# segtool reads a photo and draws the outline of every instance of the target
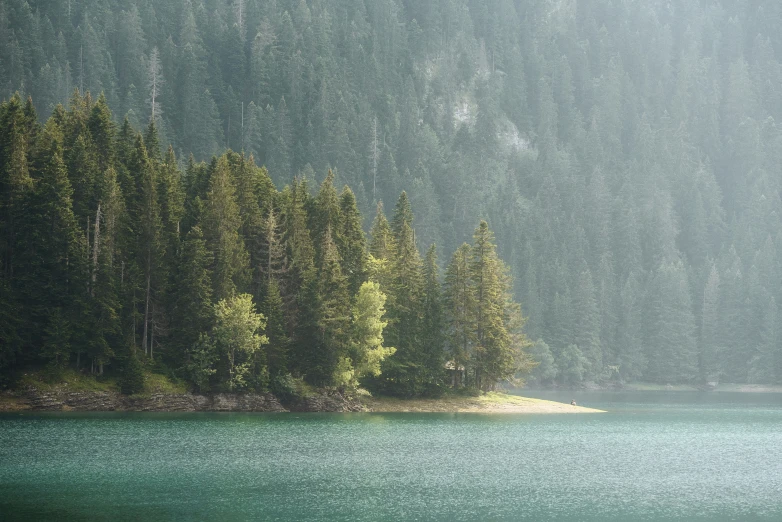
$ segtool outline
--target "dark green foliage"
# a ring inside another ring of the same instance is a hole
[[[367,252],[366,240],[361,223],[361,216],[357,206],[355,196],[348,186],[343,189],[340,199],[340,220],[337,225],[336,243],[342,260],[342,268],[347,278],[350,295],[356,295],[361,285],[367,278],[366,258]]]
[[[268,339],[268,345],[266,349],[266,360],[270,375],[275,378],[286,372],[288,365],[289,348],[290,340],[286,329],[284,313],[284,306],[276,280],[272,279],[269,283],[265,292],[266,296],[260,308],[267,322],[265,333]]]
[[[122,367],[119,381],[120,391],[124,394],[130,395],[140,393],[144,388],[145,380],[143,367],[134,349],[130,349],[122,362]]]
[[[97,365],[124,344],[183,354],[174,336],[175,271],[187,232],[199,225],[212,255],[208,269],[215,299],[248,291],[260,307],[270,275],[277,279],[291,349],[305,357],[320,322],[316,278],[321,267],[323,238],[329,226],[352,300],[363,279],[373,277],[387,294],[388,328],[406,372],[416,375],[427,313],[425,281],[411,248],[438,244],[442,252],[454,252],[482,218],[489,219],[524,305],[528,331],[545,340],[556,361],[582,361],[582,381],[668,380],[666,358],[674,358],[677,380],[782,383],[782,352],[775,309],[782,298],[780,263],[782,132],[782,37],[774,24],[780,10],[774,2],[677,1],[513,2],[357,2],[248,2],[241,21],[226,2],[73,3],[73,15],[64,17],[64,3],[9,0],[0,3],[0,97],[9,97],[0,109],[0,308],[0,364],[37,361],[50,306],[21,307],[30,292],[40,304],[46,291],[62,292],[38,273],[49,269],[42,252],[59,246],[27,241],[40,224],[30,215],[56,140],[69,180],[78,254],[69,258],[68,305],[50,305],[68,319],[93,316],[70,333],[72,358],[86,354]],[[375,260],[362,256],[359,211],[368,217],[376,202],[393,200],[407,190],[391,224],[377,217],[368,248]],[[667,321],[663,305],[685,313],[686,347],[673,349],[654,331]],[[679,264],[688,289],[667,297],[661,268]],[[312,199],[302,173],[312,181],[333,168],[318,197]],[[335,180],[350,185],[353,197],[336,195]],[[119,191],[105,192],[110,169]],[[173,151],[188,164],[181,175]],[[53,115],[48,130],[36,123]],[[268,234],[269,216],[280,230]],[[219,159],[228,146],[238,151]]]

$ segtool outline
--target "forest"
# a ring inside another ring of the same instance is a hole
[[[758,0],[370,0],[72,0],[57,2],[6,0],[0,4],[0,97],[4,97],[0,161],[3,202],[1,365],[19,364],[29,347],[48,359],[95,365],[136,352],[177,369],[190,364],[188,379],[208,385],[234,378],[272,380],[283,369],[321,383],[363,378],[377,388],[412,395],[443,379],[441,361],[478,360],[474,347],[486,321],[471,311],[459,317],[454,277],[473,282],[462,300],[474,308],[476,257],[487,243],[498,294],[492,308],[503,333],[496,346],[522,346],[521,321],[537,364],[528,380],[543,385],[573,386],[644,381],[658,383],[782,383],[781,292],[782,130],[775,122],[782,117],[782,4]],[[265,323],[264,334],[231,352],[219,328],[240,318]],[[525,358],[491,359],[503,370],[489,378],[488,365],[470,373],[476,387],[528,364]],[[311,342],[291,334],[294,320],[325,349],[297,352]],[[383,218],[370,222],[381,202],[393,211],[385,244]],[[59,215],[61,232],[42,232],[52,215]],[[373,313],[363,317],[352,309],[360,299]],[[386,321],[382,344],[373,332]],[[422,326],[440,319],[441,328]]]
[[[458,385],[487,390],[529,368],[519,306],[513,302],[508,268],[497,256],[492,233],[484,220],[475,228],[473,245],[464,244],[452,255],[442,287],[434,244],[423,260],[415,243],[412,208],[405,192],[400,195],[389,223],[379,203],[368,244],[355,196],[347,185],[338,193],[330,170],[313,198],[304,177],[277,191],[266,169],[255,166],[253,158],[229,151],[207,163],[191,160],[181,173],[172,147],[163,154],[154,121],[142,136],[127,121],[117,130],[104,97],[81,96],[76,90],[66,112],[60,104],[42,127],[30,98],[25,104],[17,93],[0,107],[0,164],[3,168],[0,228],[3,277],[0,363],[7,366],[42,363],[55,370],[73,365],[103,377],[105,365],[114,365],[124,393],[143,391],[145,366],[184,380],[198,390],[290,392],[297,377],[312,385],[356,389],[361,383],[385,394],[407,396],[441,393],[447,382],[446,357],[458,372]]]

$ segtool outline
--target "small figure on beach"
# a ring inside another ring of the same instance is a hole
[[[575,400],[573,399],[572,399],[570,404],[574,406],[576,406],[577,405]]]

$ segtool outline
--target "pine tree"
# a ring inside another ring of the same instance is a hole
[[[208,332],[214,322],[214,311],[212,305],[213,291],[209,268],[212,264],[212,255],[209,251],[200,227],[196,226],[189,231],[178,254],[176,267],[172,274],[172,287],[177,290],[170,295],[171,333],[170,344],[172,348],[168,355],[173,367],[181,367],[190,363],[189,355],[199,341],[200,332]]]
[[[77,333],[75,329],[80,326],[76,314],[80,304],[84,302],[86,286],[85,262],[83,246],[71,204],[72,190],[62,156],[61,145],[53,139],[48,156],[48,163],[41,173],[28,205],[28,215],[24,227],[25,244],[19,253],[24,265],[19,267],[18,276],[24,294],[35,299],[35,305],[26,307],[28,322],[24,337],[34,342],[39,341],[40,329],[44,330],[43,351],[56,365],[64,365],[69,361],[70,345]]]
[[[476,341],[475,337],[476,329],[474,325],[476,318],[475,312],[476,298],[471,279],[470,263],[472,254],[470,246],[465,243],[454,253],[446,270],[444,290],[445,326],[445,336],[449,354],[453,362],[453,367],[458,373],[467,367]]]
[[[342,261],[342,268],[348,280],[348,288],[351,296],[355,296],[361,286],[367,279],[366,241],[361,224],[361,216],[353,193],[347,186],[343,189],[340,199],[340,209],[338,227],[336,238],[337,248]]]
[[[143,311],[141,345],[145,355],[151,354],[154,348],[152,339],[154,335],[153,311],[159,297],[158,293],[165,282],[161,279],[160,268],[165,251],[161,235],[163,227],[158,196],[158,173],[155,165],[149,158],[140,133],[136,138],[136,144],[129,163],[129,168],[136,181],[135,192],[128,207],[130,223],[136,235],[136,244],[134,248],[136,256],[136,264],[140,271],[139,288],[143,297],[142,307]]]
[[[437,262],[436,245],[432,245],[427,252],[423,267],[423,277],[424,281],[422,310],[423,309],[421,342],[424,353],[424,365],[429,375],[427,379],[430,386],[438,386],[442,381],[445,358],[443,330],[444,325],[443,308],[443,299]]]
[[[377,205],[376,215],[370,232],[371,238],[369,248],[370,252],[375,258],[384,260],[389,258],[390,253],[393,248],[393,237],[391,233],[391,229],[383,211],[383,204],[381,200]]]
[[[600,312],[595,296],[595,289],[590,271],[586,269],[580,273],[573,301],[574,328],[573,339],[588,363],[587,372],[592,375],[600,375],[603,369],[602,349],[600,342]]]
[[[324,239],[327,229],[331,231],[333,239],[339,236],[339,224],[341,220],[340,211],[339,200],[336,189],[334,186],[334,174],[330,169],[327,175],[320,187],[317,195],[314,201],[314,212],[311,218],[311,222],[310,227],[313,233],[313,240],[318,248],[318,260],[322,259],[323,252],[319,248],[325,244]]]
[[[664,383],[682,383],[692,379],[697,373],[697,348],[695,340],[695,328],[686,273],[681,262],[673,264],[661,265],[650,282],[647,298],[645,344],[648,366],[644,377],[653,382]]]
[[[290,340],[286,329],[284,305],[276,279],[270,279],[265,292],[265,298],[261,308],[261,312],[267,320],[267,324],[265,332],[269,342],[266,348],[266,361],[268,365],[269,374],[272,378],[286,373],[288,366],[288,356]]]
[[[203,224],[204,234],[208,245],[214,256],[213,282],[215,298],[220,300],[234,296],[237,292],[241,292],[249,286],[249,257],[240,234],[241,218],[235,196],[235,189],[231,178],[229,165],[226,156],[221,156],[211,169],[209,188],[206,198]]]
[[[721,350],[719,346],[720,341],[719,334],[720,278],[716,266],[712,265],[703,293],[702,315],[700,327],[699,352],[699,376],[702,382],[716,382],[718,368],[717,361],[717,355]]]
[[[507,267],[497,256],[492,233],[485,221],[481,221],[475,232],[469,268],[470,280],[473,287],[475,320],[475,344],[472,365],[475,377],[474,385],[480,389],[493,389],[498,381],[511,379],[522,369],[524,356],[522,349],[528,344],[520,331],[523,324],[520,311],[511,299],[511,285]]]
[[[0,248],[2,252],[2,266],[5,279],[9,281],[13,279],[14,265],[14,252],[17,247],[19,227],[24,209],[24,201],[33,188],[33,181],[30,175],[28,164],[28,152],[29,146],[25,120],[20,97],[17,93],[8,101],[0,105],[0,192],[2,196],[0,211],[2,215],[2,241]]]
[[[350,313],[349,309],[350,299],[347,278],[343,275],[338,251],[332,238],[331,229],[326,227],[321,246],[321,263],[318,271],[317,294],[317,324],[319,345],[312,348],[319,352],[312,355],[315,362],[307,374],[312,383],[331,384],[339,359],[345,354],[347,348]]]
[[[104,171],[108,168],[114,165],[116,159],[115,142],[115,125],[105,96],[102,92],[91,110],[87,125],[97,153],[98,167],[99,171]]]
[[[397,349],[395,356],[387,360],[382,373],[392,393],[409,396],[419,394],[425,385],[426,376],[423,351],[421,344],[422,296],[423,285],[422,262],[416,245],[412,226],[413,216],[405,192],[400,195],[392,223],[394,247],[388,268],[389,277],[388,300],[388,327],[386,331],[386,337],[389,343]]]

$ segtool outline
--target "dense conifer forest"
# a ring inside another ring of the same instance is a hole
[[[415,243],[412,208],[405,191],[400,194],[390,223],[379,203],[371,233],[372,243],[367,243],[354,193],[347,185],[338,193],[330,170],[313,198],[306,178],[295,178],[280,193],[264,168],[256,167],[253,158],[229,151],[207,163],[190,160],[183,174],[171,146],[163,154],[154,120],[143,135],[133,130],[127,119],[117,130],[104,96],[95,101],[75,91],[66,112],[60,104],[42,127],[30,98],[25,104],[17,93],[0,106],[2,185],[1,252],[3,273],[0,368],[44,363],[55,370],[73,366],[101,376],[107,364],[116,366],[123,392],[131,393],[143,390],[143,365],[185,380],[199,390],[292,392],[294,377],[315,385],[354,389],[363,384],[386,394],[408,396],[439,393],[447,383],[446,358],[451,357],[452,383],[487,390],[529,367],[520,309],[512,300],[509,270],[497,256],[493,235],[484,220],[476,227],[472,246],[465,243],[454,255],[442,287],[434,244],[423,260]]]
[[[33,360],[126,371],[138,364],[160,364],[198,386],[263,387],[299,374],[315,384],[345,384],[361,379],[376,390],[416,395],[447,382],[443,362],[467,366],[472,385],[487,387],[528,363],[518,353],[521,317],[509,294],[521,303],[531,355],[540,363],[529,378],[542,384],[622,383],[782,382],[781,294],[782,144],[782,3],[756,0],[372,0],[66,0],[55,2],[8,0],[0,3],[0,97],[6,98],[1,115],[0,364],[7,368]],[[496,344],[492,353],[482,351],[487,338]],[[391,221],[377,211],[385,202]]]

